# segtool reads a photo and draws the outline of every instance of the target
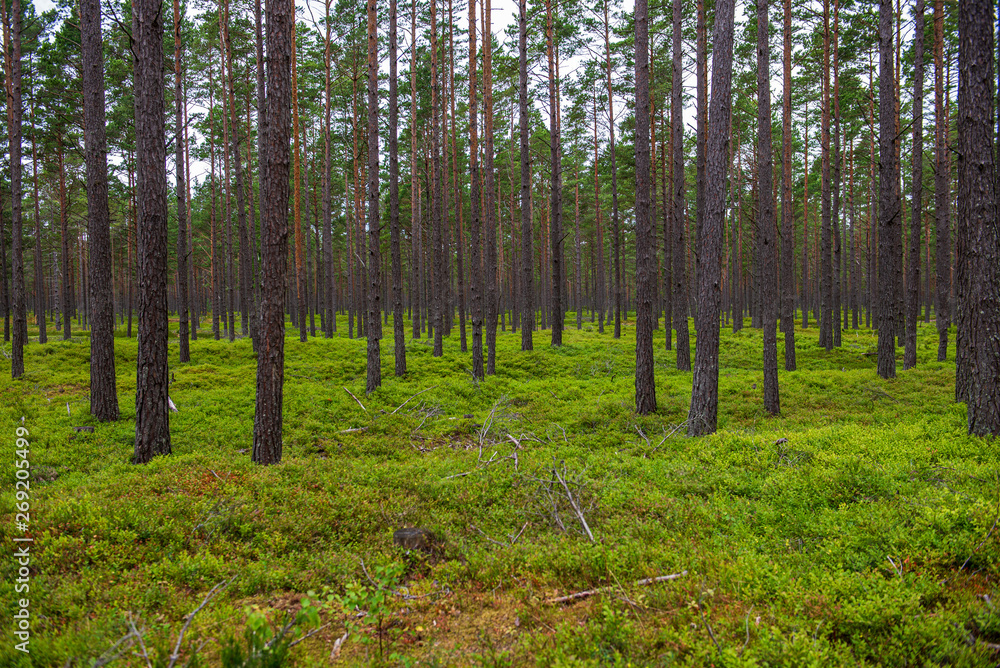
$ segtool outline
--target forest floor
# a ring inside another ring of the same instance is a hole
[[[763,411],[760,331],[722,332],[718,434],[692,440],[684,435],[692,374],[679,372],[659,330],[655,335],[657,414],[641,417],[634,413],[634,327],[628,322],[619,341],[587,321],[580,332],[571,313],[562,348],[552,349],[548,331],[535,332],[535,352],[520,353],[520,334],[499,333],[497,375],[475,383],[456,328],[438,359],[427,339],[407,340],[407,377],[393,377],[391,326],[385,328],[382,389],[365,396],[365,340],[338,336],[301,343],[287,328],[283,463],[265,468],[251,463],[256,361],[249,340],[213,341],[204,332],[191,346],[192,363],[177,365],[177,338],[171,338],[172,455],[133,466],[136,343],[120,334],[115,343],[121,422],[99,424],[88,415],[88,334],[27,346],[24,379],[10,381],[10,361],[0,359],[0,428],[3,466],[0,536],[8,547],[15,536],[14,431],[21,423],[30,432],[30,594],[15,594],[16,560],[4,550],[0,665],[91,666],[118,655],[111,665],[166,666],[185,626],[177,664],[227,665],[293,623],[270,649],[271,665],[358,665],[969,665],[992,665],[1000,652],[1000,613],[994,603],[1000,567],[1000,473],[997,442],[967,437],[965,408],[953,402],[955,364],[937,362],[935,325],[919,324],[919,366],[885,382],[875,374],[875,335],[868,330],[843,332],[843,346],[828,353],[817,346],[817,328],[796,331],[798,372],[779,372],[782,416],[767,418]],[[15,651],[11,612],[25,595],[31,600],[31,655]],[[400,527],[424,527],[436,536],[430,555],[395,547],[392,533]],[[597,594],[562,603],[550,599],[597,588]],[[637,580],[672,574],[678,578],[641,586]]]

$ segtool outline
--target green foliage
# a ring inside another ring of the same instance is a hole
[[[391,355],[384,355],[383,387],[364,395],[364,340],[286,340],[284,460],[278,467],[250,464],[255,361],[249,341],[193,341],[191,365],[172,364],[173,453],[141,467],[132,465],[136,342],[119,335],[116,352],[122,421],[99,424],[88,415],[86,331],[69,341],[27,346],[25,379],[0,372],[0,432],[11,434],[22,418],[30,433],[33,631],[30,661],[39,666],[96,659],[123,636],[125,615],[140,619],[151,658],[170,652],[184,621],[215,583],[239,576],[194,617],[181,648],[182,664],[196,654],[202,664],[260,665],[283,651],[283,665],[317,665],[349,629],[340,657],[347,663],[446,665],[720,665],[788,665],[988,665],[1000,635],[995,603],[998,572],[998,454],[994,442],[966,436],[964,408],[953,403],[954,364],[936,362],[935,326],[919,326],[918,366],[887,382],[876,378],[870,330],[844,332],[844,347],[828,354],[816,345],[815,328],[796,332],[799,372],[779,372],[783,415],[768,419],[762,408],[759,333],[749,329],[721,336],[719,433],[696,441],[683,436],[692,376],[676,371],[659,331],[656,349],[657,414],[634,415],[632,323],[620,339],[570,327],[562,348],[520,353],[518,335],[499,333],[497,375],[474,384],[455,336],[445,341],[445,356],[435,359],[422,339],[408,340],[410,374],[393,378]],[[584,512],[596,542],[579,533],[572,514],[565,533],[538,519],[536,479],[561,462],[593,500]],[[445,538],[439,553],[409,564],[391,541],[394,529],[416,525]],[[0,534],[9,541],[13,518],[13,469],[7,468],[0,503]],[[14,653],[10,626],[0,627],[0,665],[29,665]],[[609,586],[602,593],[562,608],[544,602],[557,595]],[[6,560],[0,601],[15,600],[13,566]],[[688,575],[667,583],[635,587],[636,580],[686,570]]]

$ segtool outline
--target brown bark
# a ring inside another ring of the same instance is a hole
[[[896,183],[899,178],[899,165],[895,152],[896,134],[895,74],[893,64],[892,38],[893,16],[891,0],[880,0],[879,46],[879,220],[878,257],[879,306],[878,319],[878,374],[883,378],[892,378],[896,376],[895,341],[897,318],[895,287],[899,270],[899,260],[896,251],[901,233],[901,212]]]
[[[981,436],[1000,435],[1000,232],[997,211],[993,116],[993,86],[997,83],[994,75],[993,48],[994,3],[989,0],[966,0],[959,5],[958,175],[958,219],[964,229],[956,235],[965,242],[959,262],[965,264],[964,293],[959,301],[959,345],[965,342],[965,358],[960,360],[956,373],[956,391],[962,391],[958,398],[968,403],[968,434]]]
[[[552,0],[546,0],[546,37],[548,69],[550,137],[550,157],[551,179],[549,239],[550,244],[551,278],[551,346],[561,346],[563,326],[562,275],[563,270],[562,251],[562,191],[560,134],[558,100],[556,89],[556,73],[554,60],[555,44],[553,9]],[[648,109],[648,47],[637,45],[636,49],[644,52],[643,58],[647,59],[646,105],[639,108]],[[646,129],[648,134],[648,118],[646,118]],[[646,149],[648,152],[648,137]]]
[[[614,270],[615,276],[614,287],[615,325],[614,338],[621,338],[622,305],[621,240],[618,201],[614,106],[612,82],[612,67],[610,43],[609,0],[604,0],[603,5],[604,21],[603,28],[605,48],[605,60],[608,101],[609,144],[612,180],[612,227],[614,251]]]
[[[484,0],[483,34],[484,42],[484,104],[485,122],[484,126],[485,138],[484,156],[485,184],[485,214],[483,218],[486,227],[485,290],[486,303],[485,314],[485,335],[487,351],[486,374],[491,375],[495,374],[496,358],[496,343],[499,300],[498,259],[496,189],[494,163],[493,112],[492,55],[491,17],[492,13],[491,0]]]
[[[676,334],[676,366],[678,370],[687,371],[691,370],[688,316],[688,287],[686,263],[687,224],[685,218],[685,180],[683,160],[683,126],[682,85],[683,77],[681,56],[683,39],[681,30],[682,0],[673,0],[673,30],[672,101],[671,106],[673,157],[673,183],[671,197],[671,231],[673,239],[672,259],[673,263],[672,277],[673,285],[673,323]]]
[[[133,31],[135,59],[135,130],[136,134],[139,272],[138,342],[134,463],[146,463],[157,455],[169,454],[171,450],[167,398],[169,376],[167,350],[168,328],[167,297],[167,196],[163,66],[163,18],[160,1],[136,0],[133,4]],[[90,276],[92,289],[102,281]]]
[[[772,180],[773,165],[771,121],[770,60],[768,0],[757,0],[757,94],[758,104],[757,187],[759,206],[758,223],[759,237],[757,262],[760,267],[760,304],[763,329],[763,388],[764,408],[771,416],[780,413],[778,378],[777,341],[778,296],[777,281],[776,217]]]
[[[7,16],[5,2],[3,19],[4,27],[5,59],[7,74],[8,142],[9,146],[12,219],[12,280],[13,326],[11,372],[14,379],[20,378],[24,372],[24,347],[27,342],[27,323],[24,276],[22,211],[22,163],[21,32],[21,0],[12,0],[11,17]]]
[[[915,14],[914,43],[915,64],[914,69],[912,167],[911,192],[912,201],[906,287],[907,285],[907,313],[905,323],[905,348],[903,365],[904,371],[917,365],[917,321],[919,317],[919,268],[921,257],[920,239],[922,215],[923,135],[923,87],[924,69],[923,64],[924,44],[924,0],[916,0]]]
[[[392,273],[393,320],[395,375],[402,376],[406,374],[406,356],[403,314],[402,283],[402,271],[400,241],[398,130],[397,45],[397,0],[389,0],[389,44],[390,48],[389,61],[390,72],[389,83],[389,169],[390,191],[390,234]],[[329,235],[329,221],[324,225],[324,234]],[[328,251],[327,263],[332,267],[332,259],[329,255],[332,251]],[[325,174],[329,175],[329,162],[327,161]],[[329,132],[327,128],[327,156],[328,154]],[[327,110],[329,110],[329,91],[327,97]],[[330,196],[327,189],[325,197]],[[327,235],[327,248],[329,243]]]
[[[653,342],[653,312],[655,269],[655,236],[651,206],[651,186],[650,123],[648,111],[650,106],[649,91],[648,6],[647,0],[635,0],[635,51],[636,135],[635,140],[636,162],[636,308],[636,367],[635,374],[636,412],[643,415],[656,411]],[[558,308],[555,314],[554,331],[559,318]],[[553,205],[558,201],[553,196]]]
[[[434,345],[433,356],[438,357],[443,356],[443,339],[445,301],[444,220],[442,183],[441,146],[442,123],[441,118],[440,86],[438,68],[438,53],[437,0],[431,0],[431,119],[431,152],[433,169],[432,186],[433,263]]]
[[[782,231],[781,250],[782,256],[781,279],[781,329],[785,335],[784,346],[785,371],[792,371],[796,370],[795,339],[794,329],[795,324],[794,232],[792,217],[792,178],[791,161],[792,157],[791,48],[792,33],[791,22],[791,0],[783,0],[783,74],[782,167]]]
[[[366,390],[369,394],[381,386],[381,371],[380,340],[382,335],[381,306],[379,181],[378,90],[377,0],[367,0],[368,80],[367,100],[368,123],[367,150],[368,154],[367,177],[368,233],[367,276],[368,288],[367,301],[368,305],[367,336],[367,361]]]
[[[821,128],[821,230],[820,257],[820,284],[819,288],[820,306],[820,321],[819,344],[829,351],[833,349],[832,266],[831,175],[831,148],[830,144],[831,102],[830,61],[830,0],[823,0],[823,58]]]
[[[261,245],[262,249],[260,342],[258,354],[256,400],[252,461],[263,464],[276,464],[282,460],[282,415],[284,360],[284,305],[287,264],[287,230],[290,156],[289,152],[291,81],[291,46],[293,7],[291,0],[266,0],[268,58],[267,65],[267,96],[265,153],[262,157],[262,212]]]
[[[115,369],[113,307],[111,287],[110,247],[110,216],[108,207],[103,58],[101,47],[101,12],[98,0],[81,0],[81,46],[82,50],[85,130],[85,145],[87,168],[88,234],[94,276],[97,280],[91,282],[91,302],[94,308],[91,335],[91,367],[90,390],[91,413],[100,421],[118,420],[119,414]],[[67,241],[64,233],[64,275],[70,275]],[[66,333],[69,333],[70,309],[66,308]],[[66,304],[72,292],[70,288],[65,291]]]
[[[484,290],[481,251],[482,247],[480,174],[478,160],[478,104],[476,88],[477,80],[476,13],[475,0],[470,0],[468,16],[469,20],[469,134],[470,194],[471,214],[470,218],[471,310],[472,338],[472,374],[474,379],[481,379],[485,377],[482,334]]]
[[[947,357],[948,329],[950,325],[951,257],[949,186],[950,158],[946,144],[947,133],[946,102],[944,91],[943,27],[944,21],[944,0],[935,0],[934,9],[935,106],[935,185],[936,289],[936,325],[938,333],[938,361],[945,361]]]
[[[533,349],[532,333],[535,325],[532,255],[532,240],[530,198],[531,180],[529,166],[530,157],[529,152],[528,105],[527,96],[527,48],[526,44],[527,20],[526,0],[519,0],[519,102],[521,201],[521,268],[522,272],[521,291],[522,306],[521,324],[522,332],[521,351],[528,351]]]
[[[731,106],[733,36],[734,26],[734,0],[718,0],[713,41],[712,92],[706,152],[706,212],[696,260],[697,267],[698,299],[696,353],[687,434],[694,436],[710,434],[716,430],[718,407],[719,324],[721,289],[721,261],[727,161]]]
[[[181,19],[179,0],[173,0],[175,126],[174,130],[175,166],[175,187],[178,228],[177,243],[177,280],[179,323],[179,363],[190,362],[188,310],[188,283],[187,220],[185,166],[183,151],[184,145],[184,101],[182,82],[182,64]]]

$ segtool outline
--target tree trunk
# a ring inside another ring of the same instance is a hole
[[[832,209],[831,220],[832,246],[832,270],[830,331],[833,346],[840,347],[842,343],[841,318],[841,238],[840,234],[842,166],[841,159],[841,124],[839,98],[839,14],[840,4],[839,0],[834,0],[833,57],[833,157]]]
[[[484,44],[484,60],[485,164],[485,214],[483,218],[486,228],[486,255],[484,266],[486,274],[485,283],[486,310],[485,317],[487,357],[486,370],[487,375],[494,375],[496,364],[496,342],[499,304],[498,255],[497,229],[498,223],[494,161],[493,112],[492,54],[491,18],[492,14],[491,0],[484,0],[483,34]]]
[[[367,149],[368,154],[367,177],[368,230],[369,234],[367,272],[368,285],[367,357],[366,392],[370,394],[381,385],[380,339],[382,334],[381,307],[379,180],[378,89],[377,0],[367,0],[368,28],[368,126]]]
[[[476,41],[476,13],[475,0],[470,0],[468,16],[469,20],[469,126],[470,140],[469,147],[471,216],[470,220],[471,306],[472,334],[472,374],[474,379],[482,379],[485,375],[483,353],[482,328],[483,322],[483,276],[481,254],[482,247],[480,175],[478,161],[478,105],[476,89],[476,75],[477,52]]]
[[[552,0],[546,0],[546,36],[548,67],[551,181],[550,214],[551,296],[551,346],[562,346],[563,317],[562,286],[562,192],[560,132],[558,102],[556,90],[556,74],[554,62],[555,40]],[[648,108],[648,62],[646,66],[647,88],[646,94],[647,103],[643,110]],[[644,57],[648,59],[648,47],[642,47],[647,53]],[[648,134],[648,118],[646,118],[646,130]],[[648,139],[646,149],[648,151]]]
[[[686,267],[687,224],[685,218],[685,180],[683,158],[683,110],[682,97],[683,89],[681,20],[682,16],[682,0],[674,0],[673,7],[672,78],[673,84],[671,102],[673,161],[673,183],[671,197],[671,229],[673,237],[673,268],[672,272],[673,290],[673,322],[676,333],[676,368],[682,371],[691,371],[688,317],[688,285]]]
[[[879,212],[878,263],[879,298],[878,327],[878,374],[883,378],[894,378],[896,374],[895,352],[896,316],[896,285],[900,261],[895,252],[901,232],[901,213],[896,184],[899,177],[899,165],[896,159],[895,87],[892,44],[893,13],[891,0],[880,0],[879,45]]]
[[[175,185],[178,232],[177,239],[177,279],[179,322],[179,363],[190,362],[188,310],[188,286],[187,217],[185,185],[185,165],[183,153],[184,121],[184,100],[182,82],[182,66],[181,17],[179,0],[173,0],[175,99]]]
[[[284,305],[287,264],[287,232],[290,157],[289,152],[290,131],[291,69],[293,4],[288,0],[266,0],[268,48],[266,130],[265,153],[262,157],[262,212],[261,243],[262,247],[260,343],[258,353],[256,399],[252,461],[262,464],[280,463],[282,454],[282,413],[284,362]]]
[[[60,237],[61,241],[60,264],[60,283],[61,303],[60,307],[63,321],[63,339],[67,341],[71,340],[71,314],[72,302],[70,288],[70,269],[68,215],[68,205],[66,188],[64,146],[63,138],[61,134],[57,139],[58,149],[60,213]],[[0,245],[2,245],[2,229],[0,229]],[[81,31],[83,24],[83,19],[81,15]],[[6,275],[3,282],[6,283]]]
[[[950,325],[951,257],[949,186],[950,158],[946,144],[947,134],[947,122],[945,110],[947,102],[944,95],[944,75],[943,42],[944,7],[943,0],[935,0],[934,13],[935,102],[935,177],[936,301],[935,306],[938,337],[938,361],[945,361],[947,357],[948,331]]]
[[[782,168],[782,234],[781,301],[782,305],[781,328],[785,336],[784,349],[785,371],[796,371],[795,339],[794,329],[795,323],[794,230],[792,220],[792,172],[791,161],[792,157],[791,54],[792,29],[791,24],[791,0],[784,0],[783,45],[783,101],[782,146],[783,153]]]
[[[402,376],[406,374],[406,356],[402,293],[402,272],[400,240],[399,184],[398,134],[397,41],[397,0],[390,0],[389,13],[390,26],[389,31],[390,54],[389,59],[390,74],[389,81],[389,163],[390,189],[390,221],[391,249],[395,376]],[[329,221],[324,226],[324,234],[329,235]],[[327,89],[327,112],[329,115],[329,89]],[[326,174],[329,174],[329,162],[327,157]],[[328,265],[332,266],[332,255],[327,260]],[[327,58],[329,77],[329,54]],[[327,144],[329,141],[329,134],[327,130]],[[328,191],[324,195],[328,199]]]
[[[45,285],[43,259],[41,246],[42,240],[39,190],[38,183],[37,132],[35,124],[35,108],[36,104],[33,85],[29,88],[31,132],[34,220],[34,306],[36,323],[39,331],[39,344],[47,343],[46,315],[47,307],[47,291]]]
[[[833,349],[832,266],[831,175],[830,126],[831,113],[830,52],[829,5],[831,0],[823,0],[823,56],[821,128],[821,231],[820,254],[820,321],[819,344],[829,351]]]
[[[758,108],[757,185],[759,208],[757,227],[759,231],[758,256],[761,283],[759,287],[761,315],[763,330],[763,393],[765,410],[773,416],[780,412],[778,377],[777,344],[778,297],[777,282],[776,216],[772,180],[773,166],[771,120],[770,60],[768,0],[757,0],[757,89]]]
[[[527,48],[526,44],[527,18],[526,0],[519,0],[519,60],[520,68],[519,103],[521,202],[521,239],[522,251],[520,260],[522,272],[521,288],[522,292],[522,313],[521,322],[522,334],[521,351],[528,351],[533,349],[532,333],[534,329],[534,295],[532,253],[532,241],[530,195],[531,182],[529,166],[530,157],[529,152],[528,105],[527,96]]]
[[[650,201],[651,189],[650,122],[648,8],[647,0],[635,0],[635,53],[636,135],[635,139],[636,161],[636,325],[636,369],[635,374],[636,412],[642,416],[656,411],[653,341],[653,311],[655,272],[655,235]],[[556,308],[554,327],[560,318]],[[553,196],[553,207],[558,201]]]
[[[10,19],[4,12],[4,30],[5,52],[8,77],[8,142],[9,146],[12,220],[12,261],[13,305],[12,378],[20,378],[24,372],[24,347],[27,342],[27,323],[24,276],[22,211],[22,160],[21,35],[22,25],[20,0],[12,0]]]
[[[451,165],[452,181],[451,185],[455,204],[456,216],[458,223],[458,234],[455,242],[456,252],[456,267],[460,336],[460,348],[463,353],[467,352],[466,309],[465,266],[464,250],[465,244],[463,191],[459,188],[458,169],[456,99],[454,44],[453,39],[454,28],[453,15],[453,1],[449,0],[449,95],[451,110]]]
[[[710,434],[716,430],[718,405],[719,333],[721,264],[726,175],[731,106],[733,36],[734,28],[734,0],[718,0],[713,40],[712,93],[706,152],[706,213],[696,259],[698,291],[697,335],[692,395],[688,420],[688,435],[695,436]]]
[[[152,0],[136,0],[133,4],[133,31],[135,59],[135,124],[137,171],[139,290],[135,444],[134,463],[146,463],[156,455],[169,454],[171,450],[167,398],[169,376],[168,363],[167,262],[167,199],[163,63],[163,16],[160,2]],[[100,289],[102,283],[110,290],[110,275],[106,281],[90,276],[91,289]],[[113,315],[109,297],[106,308],[108,330],[113,330]],[[93,269],[105,264],[110,269],[110,252],[99,263],[90,262]]]
[[[924,69],[923,65],[924,49],[924,0],[916,0],[914,38],[914,52],[915,56],[913,105],[912,188],[912,200],[908,263],[907,268],[907,313],[905,323],[905,334],[904,371],[917,365],[917,322],[919,315],[919,268],[921,257],[920,239],[922,218],[923,132],[923,89]]]
[[[621,332],[622,308],[621,245],[621,235],[618,204],[614,106],[612,82],[612,67],[610,43],[609,0],[603,0],[606,78],[608,98],[609,143],[612,178],[612,224],[614,251],[614,265],[615,279],[614,283],[615,321],[614,338],[620,338]]]
[[[432,179],[433,263],[434,345],[433,356],[438,357],[443,356],[443,333],[446,303],[445,297],[444,224],[441,154],[441,142],[442,130],[440,89],[438,66],[437,0],[430,0],[431,34],[431,150],[433,170]]]
[[[90,396],[91,412],[99,421],[112,421],[120,418],[116,384],[114,345],[113,298],[111,286],[110,247],[110,217],[108,204],[103,57],[101,46],[101,12],[98,0],[81,0],[81,38],[84,117],[87,172],[88,231],[93,272],[97,280],[91,281],[91,301],[95,309],[91,334],[91,363]],[[64,234],[64,274],[68,277],[70,273],[67,242]],[[69,300],[72,289],[65,290],[66,307],[66,333],[69,334]]]
[[[993,125],[993,87],[996,83],[993,62],[993,46],[994,4],[988,0],[966,0],[959,5],[958,173],[958,220],[965,229],[957,235],[966,242],[958,263],[964,263],[966,275],[962,298],[958,301],[960,334],[959,344],[965,343],[965,354],[956,372],[956,389],[964,392],[957,397],[968,404],[968,431],[971,436],[1000,435],[1000,233],[995,193],[996,181]]]

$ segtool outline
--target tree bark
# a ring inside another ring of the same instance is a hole
[[[777,339],[778,297],[777,280],[776,218],[772,179],[773,163],[771,121],[770,58],[768,0],[757,0],[757,91],[758,107],[757,186],[759,205],[758,223],[759,237],[757,262],[760,267],[760,302],[763,331],[763,393],[765,410],[772,415],[780,413],[778,378]]]
[[[683,88],[681,19],[682,15],[682,0],[673,0],[673,28],[672,101],[671,105],[673,161],[673,183],[671,197],[671,229],[673,237],[673,268],[672,272],[673,288],[673,322],[676,333],[676,368],[682,371],[691,371],[691,364],[688,319],[688,285],[686,267],[686,249],[687,225],[685,219],[685,180],[683,160],[683,109],[682,98]]]
[[[781,247],[782,259],[781,278],[782,282],[781,297],[782,310],[781,317],[781,329],[784,334],[784,358],[786,371],[796,371],[795,338],[795,317],[794,230],[792,220],[793,199],[792,194],[792,111],[791,94],[792,90],[791,69],[792,49],[791,0],[784,0],[783,29],[783,100],[782,145],[783,154],[782,167],[782,234]]]
[[[731,107],[733,37],[734,27],[734,0],[717,0],[713,41],[712,92],[706,152],[706,213],[696,260],[698,291],[697,334],[692,395],[688,420],[688,435],[695,436],[710,434],[716,430],[718,407],[719,329],[721,287],[721,261],[727,161]]]
[[[258,353],[256,399],[252,461],[262,464],[276,464],[282,460],[282,419],[284,356],[284,306],[287,265],[287,231],[290,162],[289,147],[291,123],[290,114],[293,3],[289,0],[266,0],[268,57],[267,68],[266,151],[261,165],[263,190],[262,203],[263,218],[261,231],[262,263],[260,342]]]
[[[470,0],[468,16],[469,20],[469,126],[470,140],[469,147],[471,216],[470,221],[471,307],[472,335],[472,374],[475,379],[481,379],[485,377],[482,334],[483,316],[483,284],[481,231],[481,205],[480,176],[478,160],[478,105],[476,89],[477,78],[476,15],[475,0]]]
[[[620,338],[621,334],[622,307],[621,236],[618,202],[614,106],[612,82],[612,67],[610,43],[609,0],[604,0],[603,6],[604,18],[605,63],[608,100],[609,143],[612,179],[612,227],[614,251],[614,270],[615,274],[614,289],[615,323],[614,338]]]
[[[519,62],[520,66],[519,105],[520,146],[521,234],[522,253],[520,258],[522,274],[521,288],[522,292],[522,313],[521,322],[522,334],[521,351],[529,351],[533,349],[532,333],[535,325],[533,272],[532,259],[532,238],[530,196],[531,182],[529,166],[530,157],[529,152],[528,105],[527,96],[527,48],[526,44],[527,20],[526,0],[519,0]]]
[[[960,364],[956,372],[956,388],[965,392],[957,397],[968,402],[968,434],[980,436],[1000,435],[1000,232],[997,211],[993,116],[993,87],[996,83],[993,62],[993,46],[994,4],[988,0],[964,0],[959,6],[958,173],[958,220],[963,222],[966,243],[963,249],[966,275],[963,299],[959,300],[959,311],[960,339],[966,343],[964,366]],[[967,379],[957,375],[968,373]]]
[[[135,59],[135,124],[137,171],[139,290],[135,446],[133,463],[146,463],[157,455],[169,454],[171,450],[167,398],[169,376],[167,351],[168,328],[167,295],[167,198],[163,63],[163,17],[161,3],[154,0],[136,0],[133,4],[133,31]],[[98,289],[100,280],[90,276],[91,289]],[[108,315],[113,317],[108,299]]]
[[[24,275],[22,211],[22,165],[21,30],[22,25],[20,0],[12,0],[10,19],[4,12],[5,57],[8,77],[7,93],[12,222],[12,277],[13,329],[11,373],[15,380],[24,374],[24,347],[27,342],[27,322]]]
[[[442,124],[441,115],[440,87],[438,69],[438,55],[437,0],[430,0],[431,34],[431,150],[433,170],[432,179],[433,263],[434,345],[433,356],[438,357],[443,356],[443,332],[445,317],[444,311],[447,305],[445,300],[444,221],[442,184],[441,147]]]
[[[188,313],[187,218],[185,184],[185,165],[183,153],[184,121],[184,101],[182,81],[182,54],[180,1],[173,0],[175,123],[175,187],[178,231],[177,240],[177,281],[179,321],[179,363],[190,362]]]
[[[562,286],[562,191],[560,134],[558,100],[556,89],[556,74],[554,62],[555,42],[554,25],[552,0],[546,0],[546,36],[548,67],[551,184],[550,203],[550,219],[551,291],[552,298],[551,309],[551,346],[562,346],[563,317]],[[647,65],[647,103],[644,109],[648,109],[648,62]],[[648,118],[646,118],[646,129],[648,134]]]
[[[389,83],[389,166],[390,188],[390,233],[392,272],[394,348],[395,376],[402,376],[406,374],[406,356],[402,292],[402,271],[400,241],[399,178],[398,137],[397,38],[397,0],[389,0],[389,18],[390,22],[389,35],[390,52],[389,59],[390,72]],[[327,263],[332,267],[332,254]],[[329,222],[325,227],[325,234],[328,234]],[[329,161],[325,171],[329,174]],[[326,100],[329,108],[329,92]],[[330,135],[327,131],[327,143]]]
[[[944,93],[943,27],[944,21],[944,0],[935,0],[934,15],[935,101],[935,175],[936,301],[935,305],[938,336],[938,361],[945,361],[947,357],[948,331],[950,325],[951,261],[949,186],[950,158],[946,144],[947,134],[946,101]]]
[[[491,0],[484,0],[483,34],[484,42],[484,76],[485,148],[485,214],[483,218],[486,228],[485,288],[486,305],[485,319],[487,356],[486,371],[487,375],[494,375],[496,370],[496,344],[499,303],[499,272],[497,230],[499,225],[496,202],[497,192],[495,183],[493,121],[492,14]]]
[[[878,374],[883,378],[894,378],[896,374],[895,352],[896,316],[896,285],[900,261],[895,252],[901,232],[901,212],[896,183],[899,177],[899,165],[897,161],[895,147],[896,137],[895,74],[893,64],[893,16],[891,0],[880,0],[879,44],[879,200],[878,276],[880,304],[878,314]]]
[[[636,133],[635,140],[636,162],[636,332],[636,369],[635,374],[636,412],[641,416],[656,411],[653,342],[653,312],[655,269],[655,235],[650,202],[651,192],[650,119],[649,69],[648,0],[635,0],[635,55]],[[558,308],[555,313],[554,329],[559,319]],[[558,202],[553,196],[553,206]]]
[[[924,51],[924,0],[916,0],[914,36],[914,52],[915,56],[914,73],[913,116],[912,175],[911,185],[912,201],[906,286],[907,286],[907,313],[905,321],[905,348],[903,365],[904,371],[917,365],[917,321],[919,317],[919,268],[921,256],[920,240],[922,217],[923,135],[923,89],[924,69],[923,65]]]
[[[367,145],[368,159],[367,180],[368,232],[369,236],[367,269],[368,287],[367,358],[366,390],[369,394],[381,386],[381,370],[380,341],[382,334],[381,305],[379,181],[378,87],[377,0],[367,0],[368,76],[368,130]]]
[[[110,217],[108,203],[108,189],[105,126],[105,103],[103,69],[103,56],[101,46],[101,13],[99,0],[81,0],[80,10],[84,117],[87,172],[88,229],[93,276],[98,280],[91,280],[91,300],[94,310],[91,335],[91,367],[90,390],[91,413],[100,421],[112,421],[120,418],[116,384],[114,345],[113,298],[111,286],[110,247]],[[68,247],[65,251],[64,275],[69,276]],[[65,311],[66,333],[69,334],[70,308]],[[67,289],[64,296],[68,306],[71,290]]]
[[[820,321],[819,344],[829,351],[833,349],[832,269],[831,173],[830,127],[831,117],[830,52],[830,0],[823,0],[823,56],[821,130],[821,234],[820,257]]]

